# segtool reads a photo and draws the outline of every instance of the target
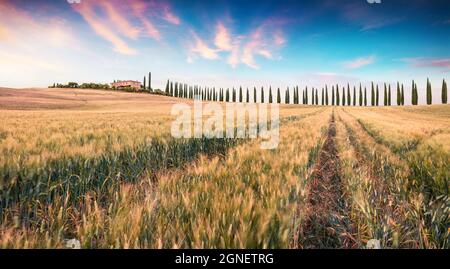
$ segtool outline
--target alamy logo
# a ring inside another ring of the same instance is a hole
[[[366,1],[370,4],[380,4],[383,2],[380,0],[368,0]]]
[[[212,102],[204,103],[200,100],[200,96],[195,96],[193,106],[185,103],[179,103],[172,106],[171,114],[178,117],[172,122],[171,133],[174,138],[238,138],[247,138],[252,139],[261,138],[260,149],[274,149],[278,147],[279,141],[279,104],[233,103],[227,103],[224,105]]]
[[[81,2],[81,0],[68,0],[66,1],[70,4],[80,4]]]

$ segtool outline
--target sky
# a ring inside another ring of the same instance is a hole
[[[450,0],[382,0],[378,3],[374,0],[322,0],[312,1],[264,0],[214,1],[176,0],[172,1],[138,0],[0,0],[0,87],[44,87],[54,83],[81,82],[97,82],[108,83],[118,79],[142,80],[145,74],[152,72],[152,87],[164,88],[167,79],[195,85],[214,87],[280,87],[305,86],[322,88],[325,84],[369,85],[371,81],[380,84],[386,82],[393,85],[398,81],[405,84],[407,100],[412,79],[416,80],[420,92],[424,91],[427,77],[432,82],[435,100],[439,100],[439,93],[443,79],[450,80]]]

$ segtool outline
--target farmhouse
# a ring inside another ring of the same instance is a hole
[[[112,83],[111,84],[112,87],[115,88],[119,89],[122,88],[130,88],[138,90],[142,88],[141,82],[137,81],[129,80],[119,80]]]

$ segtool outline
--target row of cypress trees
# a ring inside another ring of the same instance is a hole
[[[291,99],[291,91],[288,87],[285,92],[284,101],[285,104],[323,105],[342,106],[380,106],[380,100],[379,86],[372,82],[371,86],[370,103],[368,103],[368,95],[366,86],[363,91],[361,83],[359,86],[359,97],[357,100],[357,91],[355,85],[352,91],[349,84],[345,87],[340,88],[339,85],[333,85],[331,89],[331,100],[329,100],[328,85],[321,89],[321,97],[319,103],[319,91],[316,87],[309,90],[307,86],[302,92],[302,98],[300,103],[299,92],[299,86],[293,87],[293,95]],[[234,102],[257,102],[266,103],[264,88],[260,88],[260,99],[257,98],[257,87],[253,88],[252,101],[250,97],[250,91],[247,87],[245,91],[245,97],[243,87],[229,89],[219,88],[221,89],[195,86],[174,82],[168,80],[166,86],[165,91],[166,95],[183,98],[188,98],[192,99],[196,96],[200,96],[200,100]],[[396,104],[399,106],[405,105],[404,85],[397,82]],[[391,97],[391,85],[384,84],[384,95],[383,106],[392,106]],[[272,89],[269,86],[268,103],[282,103],[281,91],[279,87],[276,92],[276,100],[274,100]],[[412,83],[411,104],[418,105],[418,98],[417,85],[413,79]],[[426,96],[427,104],[432,105],[432,91],[431,84],[427,78]],[[443,80],[442,87],[442,103],[447,104],[447,85],[445,80]]]

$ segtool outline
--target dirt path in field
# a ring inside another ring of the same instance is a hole
[[[352,236],[352,232],[351,224],[347,215],[342,195],[340,177],[340,162],[336,142],[336,126],[334,112],[329,125],[327,136],[319,154],[312,178],[308,183],[309,197],[309,204],[308,208],[307,219],[304,226],[300,232],[299,245],[304,248],[352,248],[356,246],[355,241]]]

